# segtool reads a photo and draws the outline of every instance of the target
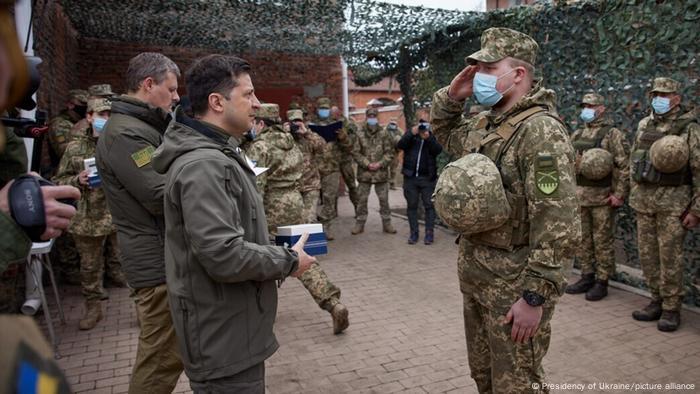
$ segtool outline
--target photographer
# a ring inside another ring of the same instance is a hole
[[[424,243],[429,246],[434,240],[434,223],[435,213],[431,197],[435,187],[437,178],[437,172],[436,157],[442,152],[442,147],[432,133],[429,123],[420,118],[419,125],[406,132],[396,145],[397,149],[404,150],[404,157],[402,171],[404,175],[403,189],[407,204],[407,213],[410,229],[409,244],[417,243],[419,236],[419,231],[417,213],[419,197],[423,200],[425,211],[425,234]]]

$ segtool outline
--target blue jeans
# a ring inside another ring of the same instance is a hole
[[[404,189],[404,196],[407,202],[407,214],[411,233],[418,233],[418,210],[419,198],[422,200],[425,211],[425,226],[426,230],[432,230],[434,226],[435,213],[433,204],[431,198],[435,188],[436,180],[432,180],[428,177],[423,176],[413,177],[404,176],[403,191]]]

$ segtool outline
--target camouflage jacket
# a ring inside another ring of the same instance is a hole
[[[256,166],[269,168],[266,172],[257,176],[256,182],[259,192],[263,195],[277,189],[292,189],[300,190],[303,171],[304,156],[290,133],[285,131],[280,124],[275,124],[262,130],[258,136],[254,139],[246,153],[249,158],[256,162]]]
[[[353,157],[358,164],[357,175],[358,182],[375,183],[387,182],[389,178],[389,167],[395,155],[395,144],[393,138],[386,129],[379,127],[371,128],[365,124],[358,132],[358,141],[357,145],[353,150]],[[380,169],[371,172],[368,168],[369,164],[377,162],[380,163]]]
[[[73,127],[80,119],[79,115],[70,110],[64,110],[57,116],[50,120],[49,125],[48,138],[49,144],[55,156],[59,159],[61,158],[70,140],[71,134],[71,130]]]
[[[460,265],[461,283],[478,289],[474,293],[482,304],[506,312],[524,290],[536,291],[552,303],[562,294],[576,245],[580,242],[581,230],[574,172],[574,152],[568,137],[568,130],[557,118],[554,91],[542,88],[538,84],[508,111],[501,114],[494,112],[474,118],[463,116],[463,103],[448,98],[448,87],[438,90],[434,95],[431,115],[433,131],[438,140],[450,154],[459,157],[465,152],[480,152],[495,161],[504,140],[495,132],[498,127],[539,107],[545,111],[525,119],[511,139],[512,143],[502,154],[499,166],[504,187],[513,212],[509,221],[500,228],[460,239]],[[496,237],[510,235],[514,237],[516,228],[522,232],[519,244],[508,247],[494,247],[479,240]]]
[[[348,138],[341,150],[341,154],[340,165],[351,165],[354,161],[352,153],[353,149],[357,146],[358,140],[358,125],[349,119],[343,118],[343,120]]]
[[[324,151],[319,160],[319,171],[321,176],[340,171],[340,162],[343,156],[350,152],[352,148],[351,141],[347,138],[348,134],[347,127],[349,127],[347,122],[344,121],[344,126],[338,133],[337,141],[333,142],[327,142]],[[330,118],[324,119],[314,118],[309,123],[321,125],[327,125],[336,122],[336,120]]]
[[[633,154],[639,149],[640,137],[644,131],[653,131],[668,134],[673,133],[687,139],[689,147],[689,164],[691,183],[678,186],[662,186],[645,183],[637,183],[631,176],[630,206],[635,210],[647,214],[662,213],[672,215],[681,215],[688,206],[693,214],[700,216],[700,126],[697,121],[698,112],[683,110],[680,106],[662,116],[652,113],[639,122],[637,134],[632,149]],[[680,123],[695,119],[680,130],[675,130]]]
[[[574,141],[578,138],[594,139],[602,128],[611,127],[601,141],[600,148],[607,150],[612,154],[613,159],[612,186],[601,187],[581,186],[577,186],[577,192],[579,200],[581,206],[601,206],[606,205],[605,201],[610,194],[614,194],[617,198],[624,199],[628,196],[629,188],[629,147],[626,139],[624,133],[613,125],[612,121],[606,118],[601,118],[587,124],[583,128],[576,130],[571,136],[571,140]],[[577,160],[581,157],[579,154]]]
[[[89,128],[84,136],[74,138],[67,146],[64,154],[61,160],[57,174],[53,179],[57,184],[74,186],[81,190],[81,198],[78,205],[76,214],[72,220],[68,232],[83,236],[101,236],[108,235],[116,231],[112,224],[112,220],[103,189],[99,187],[93,189],[86,185],[81,185],[78,180],[78,176],[85,169],[84,159],[95,157],[97,139],[91,135],[93,129]]]
[[[323,138],[317,134],[309,131],[308,133],[295,139],[295,142],[303,156],[303,174],[301,180],[301,193],[321,189],[321,185],[319,169],[319,161],[324,152],[325,146],[325,142]]]

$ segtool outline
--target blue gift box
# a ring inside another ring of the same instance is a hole
[[[84,159],[84,166],[86,171],[88,171],[88,183],[91,188],[97,188],[101,186],[101,179],[98,172],[95,159],[94,157],[90,158]]]
[[[303,233],[308,233],[309,237],[305,245],[304,250],[309,255],[314,256],[323,255],[328,253],[327,246],[327,240],[321,224],[299,224],[301,225],[281,226],[277,228],[277,234],[275,240],[276,245],[290,247],[294,245],[299,239]]]
[[[88,177],[88,183],[91,188],[97,188],[101,186],[101,179],[99,175],[100,174],[95,173],[93,174],[89,174]]]

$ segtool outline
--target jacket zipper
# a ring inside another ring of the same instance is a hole
[[[185,299],[179,298],[180,306],[182,313],[183,317],[183,321],[184,331],[183,329],[185,345],[188,359],[193,362],[191,346],[189,335],[189,315]]]
[[[258,310],[261,314],[264,312],[264,307],[263,309],[261,301],[262,289],[262,283],[258,282],[255,283],[256,291],[256,299]]]

